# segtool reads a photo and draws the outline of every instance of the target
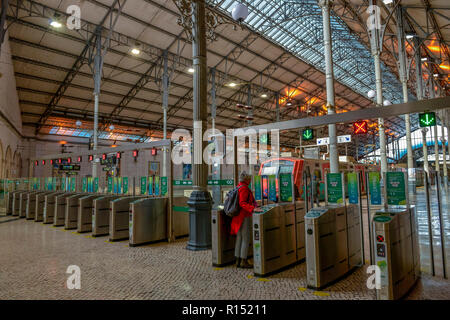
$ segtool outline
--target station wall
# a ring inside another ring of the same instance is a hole
[[[18,177],[22,175],[23,167],[22,128],[21,111],[20,111],[18,94],[17,94],[13,63],[11,57],[8,34],[6,34],[4,42],[1,47],[0,58],[0,178],[9,177]]]

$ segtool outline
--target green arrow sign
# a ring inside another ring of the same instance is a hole
[[[302,137],[303,141],[305,141],[312,140],[314,137],[313,129],[304,129],[302,133]]]
[[[419,123],[420,127],[424,127],[435,126],[436,124],[436,116],[434,112],[429,112],[425,113],[419,114]]]

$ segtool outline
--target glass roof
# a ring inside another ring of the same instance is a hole
[[[60,135],[89,138],[93,135],[93,130],[85,129],[77,129],[54,126],[49,132],[49,134]],[[141,140],[142,138],[141,136],[137,135],[124,134],[101,131],[98,136],[99,139],[112,140],[122,141],[135,140]],[[151,137],[145,137],[144,142],[151,142]]]
[[[322,16],[321,9],[318,5],[316,0],[304,0],[300,1],[290,0],[275,1],[271,0],[258,0],[244,1],[226,0],[222,1],[214,0],[206,0],[213,5],[220,4],[220,8],[230,13],[237,2],[247,6],[249,10],[249,15],[245,22],[249,27],[263,35],[270,40],[278,44],[299,58],[323,72],[325,71]],[[332,38],[332,47],[334,66],[334,75],[336,80],[364,96],[371,89],[375,89],[375,75],[373,58],[370,52],[340,18],[332,14],[331,18]],[[384,99],[388,99],[393,103],[403,103],[401,84],[393,73],[382,63]],[[298,17],[293,20],[293,16]]]

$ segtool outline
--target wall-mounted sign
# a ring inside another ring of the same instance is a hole
[[[386,172],[386,189],[387,205],[407,205],[407,200],[405,182],[405,173],[401,172]]]
[[[352,204],[358,204],[359,202],[358,182],[358,174],[356,173],[348,173],[347,176],[348,186],[347,191],[348,189],[349,203]]]
[[[369,179],[368,180],[369,185],[370,201],[372,205],[381,205],[381,190],[380,177],[380,173],[378,172],[369,172],[368,175]]]
[[[343,193],[342,174],[340,173],[327,173],[327,198],[329,203],[332,203],[339,204],[343,203]]]

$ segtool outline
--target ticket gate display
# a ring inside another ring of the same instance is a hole
[[[19,216],[20,214],[20,194],[26,192],[24,191],[14,191],[12,194],[12,215],[15,216]]]
[[[80,202],[79,204],[79,199],[87,195],[85,194],[75,194],[66,198],[65,216],[64,225],[65,230],[67,230],[76,229],[78,225],[78,214],[79,208]]]
[[[46,224],[53,224],[54,220],[56,203],[56,197],[67,193],[61,192],[55,192],[57,193],[52,193],[45,196],[45,202],[43,214],[43,223]]]
[[[298,205],[300,214],[299,218],[296,217],[296,205],[292,203],[288,204],[271,204],[261,207],[262,212],[253,212],[253,232],[254,274],[257,276],[264,276],[281,270],[300,261],[305,259],[304,238],[300,239],[305,232],[297,234],[297,226],[305,225],[302,221],[302,214],[304,217],[304,203],[299,201]]]
[[[36,198],[38,194],[41,194],[45,192],[43,191],[35,191],[37,192],[32,192],[28,193],[27,199],[26,202],[26,220],[33,220],[35,219],[36,207]]]
[[[94,199],[93,202],[92,217],[91,215],[92,223],[92,236],[96,237],[97,236],[103,236],[109,234],[109,224],[110,218],[111,206],[110,202],[116,199],[121,197],[117,195],[108,195],[106,196],[102,196]]]
[[[73,195],[73,193],[63,193],[65,194],[56,195],[55,200],[54,208],[53,225],[56,226],[63,226],[65,225],[66,207],[66,202],[67,198]]]
[[[95,199],[101,197],[97,194],[87,195],[82,197],[78,199],[79,203],[78,211],[77,226],[77,233],[92,232],[92,223],[93,207],[93,203]]]
[[[187,205],[188,198],[183,196],[184,197],[173,197],[172,208],[173,206],[173,226],[174,236],[177,238],[187,236],[189,235],[189,218],[188,203]]]
[[[168,238],[167,227],[167,216],[168,218],[167,210],[168,198],[146,198],[136,200],[129,205],[129,240],[130,246],[135,246],[164,240]]]
[[[129,219],[130,203],[143,198],[138,196],[139,197],[124,197],[117,199],[111,201],[110,213],[109,232],[109,237],[110,241],[115,241],[129,239]]]
[[[358,207],[354,205],[349,205],[346,209],[346,205],[331,205],[324,207],[313,208],[305,215],[306,241],[307,283],[308,288],[320,289],[326,287],[345,275],[354,268],[362,263],[361,252],[361,233]]]
[[[44,212],[46,204],[46,196],[48,195],[55,194],[59,194],[63,192],[45,192],[43,193],[39,193],[36,195],[35,212],[35,217],[34,221],[37,222],[42,222],[44,219]]]
[[[373,250],[375,257],[375,263],[380,269],[380,282],[381,288],[377,290],[377,299],[384,300],[391,300],[400,299],[413,287],[420,276],[420,261],[418,239],[418,234],[415,219],[415,207],[413,206],[409,209],[386,209],[376,212],[372,220],[372,224],[374,232]]]

